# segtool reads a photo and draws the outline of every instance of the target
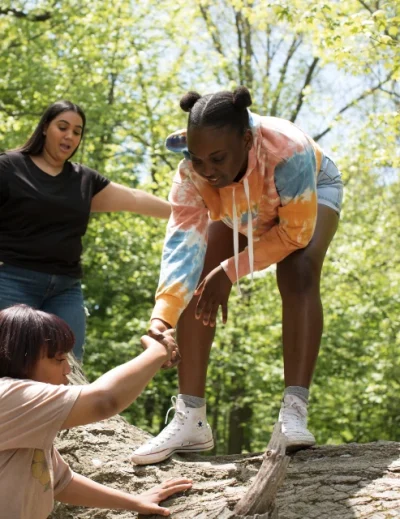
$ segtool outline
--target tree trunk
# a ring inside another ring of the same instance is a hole
[[[106,421],[61,432],[57,441],[57,446],[62,455],[75,471],[107,485],[136,493],[148,488],[169,477],[184,476],[194,478],[193,489],[185,495],[180,495],[164,503],[171,509],[173,519],[232,519],[237,516],[233,511],[256,477],[264,458],[263,454],[208,457],[199,455],[174,456],[168,461],[159,464],[142,467],[133,465],[128,459],[132,451],[150,436],[128,423],[119,416]],[[303,451],[291,456],[285,480],[277,495],[276,503],[279,519],[340,519],[400,517],[400,444],[391,441],[359,445],[323,446]],[[98,519],[131,518],[136,516],[131,512],[119,511],[89,510],[59,505],[53,514],[51,519]],[[259,513],[251,519],[274,517]]]
[[[101,483],[133,493],[140,492],[170,477],[184,476],[192,478],[194,483],[191,491],[163,503],[170,508],[174,519],[278,519],[380,519],[400,517],[400,443],[380,442],[358,445],[322,446],[298,452],[290,456],[284,454],[284,441],[279,429],[275,429],[265,454],[219,456],[215,457],[198,455],[176,455],[159,465],[135,466],[129,460],[132,451],[151,436],[126,422],[122,417],[117,416],[109,420],[60,432],[56,444],[61,454],[75,471]],[[119,519],[136,517],[134,513],[123,511],[92,510],[58,504],[50,519]],[[75,382],[83,381],[76,368]]]
[[[234,403],[231,408],[229,415],[229,431],[228,450],[228,454],[234,454],[239,453],[244,449],[248,450],[249,443],[246,434],[246,426],[250,421],[252,414],[252,409],[246,402],[241,406],[235,403]],[[235,396],[239,401],[244,391],[244,388],[236,388]]]

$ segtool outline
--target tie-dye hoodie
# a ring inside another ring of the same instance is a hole
[[[253,272],[261,270],[282,260],[292,252],[306,246],[312,238],[317,216],[317,203],[316,180],[322,158],[322,151],[314,141],[289,121],[272,117],[263,117],[250,113],[250,121],[255,141],[249,153],[247,172],[241,180],[223,188],[214,187],[194,172],[186,147],[186,130],[181,130],[168,137],[166,144],[168,149],[184,153],[185,159],[180,162],[174,178],[169,198],[173,210],[167,228],[162,259],[160,278],[152,318],[159,318],[174,326],[191,299],[198,283],[202,271],[207,245],[208,219],[221,220],[233,229],[235,255],[221,264],[232,283]],[[244,252],[238,253],[238,233],[248,236],[248,246]]]

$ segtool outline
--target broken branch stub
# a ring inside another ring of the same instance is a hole
[[[278,516],[275,510],[275,500],[277,492],[283,482],[290,459],[286,454],[286,439],[281,430],[281,426],[278,422],[275,426],[260,469],[249,489],[235,507],[234,512],[238,517],[243,516],[258,517],[271,519]]]

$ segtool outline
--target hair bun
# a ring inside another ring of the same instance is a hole
[[[240,109],[244,109],[252,105],[252,101],[251,96],[249,91],[246,87],[242,86],[240,86],[234,90],[233,95],[233,103],[236,108]]]
[[[180,106],[183,111],[188,112],[192,109],[196,102],[201,98],[200,94],[194,91],[189,91],[181,98],[180,102]]]

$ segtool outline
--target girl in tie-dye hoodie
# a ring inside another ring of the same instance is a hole
[[[215,330],[217,312],[221,305],[223,322],[227,320],[227,302],[232,285],[236,283],[240,292],[240,278],[276,263],[278,283],[283,302],[283,339],[286,388],[279,419],[289,447],[296,448],[312,445],[315,441],[307,426],[308,391],[317,357],[322,331],[322,308],[319,293],[320,274],[327,249],[336,231],[342,198],[342,182],[337,168],[314,141],[289,121],[272,117],[261,117],[250,112],[251,99],[248,89],[241,87],[233,93],[225,92],[204,96],[191,92],[181,99],[181,108],[189,113],[188,128],[174,133],[167,140],[167,148],[185,154],[174,179],[170,195],[172,210],[164,246],[160,279],[152,321],[151,333],[170,337],[167,330],[176,326],[179,320],[177,341],[183,358],[179,367],[180,393],[174,403],[175,417],[160,435],[135,451],[132,459],[139,464],[161,461],[176,451],[194,451],[207,450],[213,446],[212,434],[206,419],[204,394],[208,357]]]

